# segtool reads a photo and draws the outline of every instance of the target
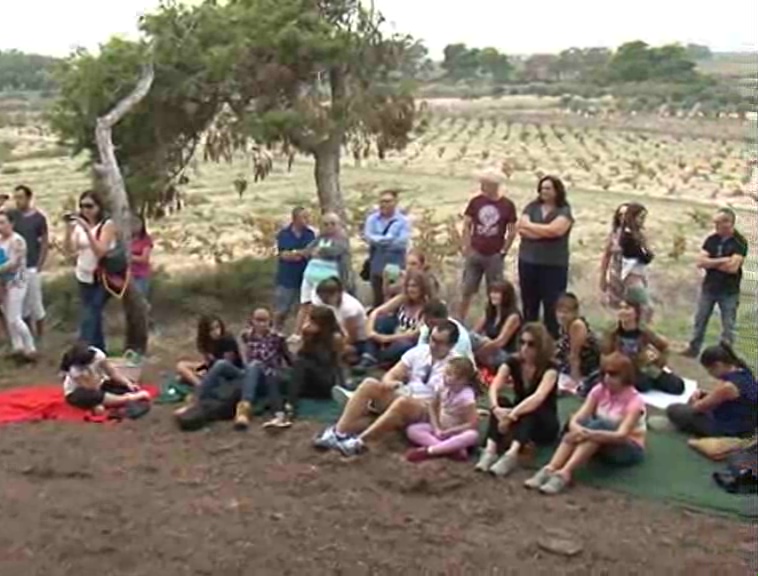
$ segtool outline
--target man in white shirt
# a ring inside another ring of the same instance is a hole
[[[468,357],[476,366],[476,363],[469,334],[466,328],[459,322],[449,316],[448,309],[444,302],[437,300],[430,300],[424,307],[423,313],[424,323],[421,327],[418,342],[418,344],[428,344],[430,335],[433,329],[443,323],[449,321],[453,323],[458,327],[459,335],[454,351],[457,356]]]
[[[435,326],[427,344],[418,345],[404,354],[400,361],[384,375],[381,381],[372,378],[366,379],[351,395],[339,387],[334,390],[336,400],[347,398],[347,402],[337,424],[328,428],[314,440],[315,447],[323,450],[336,449],[346,456],[355,455],[363,451],[366,443],[385,435],[389,432],[403,429],[413,423],[421,421],[426,417],[430,403],[436,391],[443,383],[444,373],[448,360],[456,355],[453,351],[459,336],[459,330],[455,323],[448,321]],[[364,428],[366,415],[377,411],[382,413],[368,428]]]
[[[368,320],[366,310],[361,302],[351,295],[343,290],[342,282],[337,278],[331,278],[320,282],[310,304],[316,306],[326,306],[332,309],[345,335],[347,345],[352,349],[348,351],[354,353],[359,359],[364,352],[367,339],[366,325]]]

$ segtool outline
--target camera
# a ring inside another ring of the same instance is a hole
[[[67,213],[63,215],[63,220],[66,222],[72,222],[77,220],[78,216],[78,214],[74,213]]]

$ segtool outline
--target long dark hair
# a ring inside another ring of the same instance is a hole
[[[752,370],[742,358],[738,356],[729,343],[723,341],[718,344],[707,348],[703,351],[700,357],[700,363],[705,368],[711,367],[717,363],[734,366],[742,369],[750,373],[751,377],[755,378]]]
[[[622,217],[622,211],[629,208],[629,203],[626,202],[621,204],[617,207],[615,211],[611,222],[611,226],[612,232],[617,232],[621,228],[623,224]]]
[[[221,318],[215,315],[204,315],[199,318],[197,328],[196,343],[198,351],[204,354],[210,354],[213,350],[212,340],[210,335],[211,329],[214,323],[218,323],[221,329],[221,334],[222,336],[226,334],[226,328],[224,323]]]
[[[547,175],[541,178],[538,182],[537,191],[538,199],[537,197],[538,202],[542,203],[542,200],[540,192],[542,184],[546,181],[551,181],[556,193],[556,198],[555,202],[557,207],[563,207],[567,205],[567,194],[565,186],[561,179],[555,176]]]
[[[403,293],[407,298],[407,291],[408,287],[411,283],[415,283],[418,287],[420,292],[420,302],[424,304],[429,301],[431,295],[431,291],[429,286],[429,282],[425,274],[421,272],[410,271],[406,273],[403,284]]]
[[[135,236],[140,239],[145,239],[148,235],[145,218],[141,215],[137,214],[133,214],[133,219],[139,222],[140,227],[139,232]]]
[[[488,290],[488,298],[485,313],[486,325],[492,323],[499,318],[497,329],[500,329],[510,315],[518,311],[517,298],[515,288],[513,284],[507,280],[493,284]],[[489,298],[489,294],[493,292],[499,293],[501,297],[501,303],[499,309],[493,305]]]
[[[306,352],[317,350],[327,350],[335,355],[337,351],[334,347],[334,336],[341,333],[341,329],[338,321],[332,309],[326,306],[312,306],[309,315],[310,320],[318,329],[314,332],[304,331],[303,338],[302,350]]]
[[[636,202],[627,204],[627,208],[623,218],[622,225],[634,234],[640,234],[642,229],[639,222],[639,217],[648,212],[646,208],[643,204]]]
[[[526,324],[521,331],[521,335],[528,334],[534,339],[535,345],[535,363],[538,373],[543,373],[552,365],[555,355],[555,342],[545,326],[539,322],[532,322]]]
[[[81,204],[82,200],[88,199],[92,200],[94,204],[98,207],[97,216],[97,220],[92,224],[98,224],[108,219],[107,208],[101,196],[93,190],[85,190],[79,197],[78,203]]]

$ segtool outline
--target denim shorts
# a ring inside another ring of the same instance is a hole
[[[630,439],[622,443],[602,445],[596,455],[600,460],[609,465],[621,467],[630,466],[640,463],[644,458],[644,449],[638,444]],[[592,417],[579,422],[580,425],[590,430],[605,431],[615,431],[617,427],[613,423],[599,418]]]
[[[274,296],[274,308],[276,313],[279,314],[286,315],[299,305],[301,292],[300,288],[289,288],[281,286],[276,286]]]

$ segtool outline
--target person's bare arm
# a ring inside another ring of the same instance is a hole
[[[539,408],[557,385],[558,375],[557,370],[551,369],[546,371],[535,391],[513,408],[507,417],[514,421],[525,415],[533,412]]]
[[[528,233],[527,237],[537,239],[541,239],[558,238],[565,235],[570,229],[572,225],[572,221],[567,217],[562,215],[557,217],[548,224],[536,224],[529,221],[525,224],[521,224],[520,228],[524,230]]]
[[[600,288],[601,292],[606,292],[608,289],[608,271],[611,260],[612,238],[609,236],[605,244],[600,263]]]
[[[465,254],[469,252],[471,248],[471,242],[473,226],[473,220],[469,215],[464,215],[463,227],[462,234],[462,242],[461,251]]]
[[[504,242],[503,254],[506,255],[508,254],[515,240],[517,233],[516,226],[516,222],[510,222],[506,225],[505,244]]]
[[[646,329],[647,338],[650,344],[654,347],[658,354],[658,358],[655,360],[655,364],[661,367],[665,366],[667,364],[668,354],[670,346],[667,339],[650,329]]]
[[[390,370],[385,373],[381,380],[383,383],[397,386],[405,383],[408,379],[410,374],[410,370],[401,360],[394,365]]]
[[[696,259],[696,264],[698,268],[707,270],[708,269],[715,269],[729,261],[728,257],[715,258],[711,258],[708,252],[704,250],[701,250]]]
[[[437,393],[432,401],[429,406],[429,413],[430,423],[434,431],[441,431],[440,420],[440,413],[441,403],[439,393]]]
[[[497,349],[502,348],[513,338],[520,328],[521,324],[521,317],[515,313],[508,317],[502,327],[498,337],[484,346],[490,346]]]
[[[597,406],[597,402],[591,394],[585,400],[579,410],[570,417],[568,427],[570,432],[576,432],[580,427],[579,422],[583,421],[592,416],[595,412]]]
[[[26,251],[24,242],[16,237],[11,244],[11,249],[6,263],[0,266],[0,273],[16,272],[22,265],[26,258]]]
[[[498,408],[498,400],[499,394],[507,385],[510,380],[511,374],[510,368],[507,364],[503,364],[498,370],[488,390],[488,398],[490,403],[490,407],[494,410]]]
[[[98,258],[104,257],[107,253],[116,235],[115,226],[111,220],[101,225],[101,231],[98,239],[93,228],[91,228],[87,222],[83,220],[79,220],[80,224],[85,232],[89,241],[93,251]]]
[[[743,256],[738,254],[734,254],[726,259],[726,262],[719,264],[716,268],[720,271],[724,272],[728,274],[737,274],[743,264],[744,260]]]
[[[360,332],[361,316],[353,316],[355,317],[346,318],[344,322],[343,330],[347,338],[348,344],[353,344],[359,341],[358,337]]]
[[[627,413],[616,431],[585,430],[587,440],[603,444],[616,444],[626,442],[642,416],[642,410],[637,410]]]
[[[404,295],[399,294],[373,310],[367,320],[366,330],[368,338],[375,339],[378,335],[375,331],[375,326],[376,320],[380,317],[394,314],[403,303],[405,299]]]
[[[75,222],[67,222],[66,224],[63,245],[64,252],[69,256],[73,256],[75,253],[75,247],[73,241],[73,236],[76,224]]]
[[[735,400],[740,397],[740,392],[733,383],[724,381],[719,381],[713,390],[707,393],[701,398],[690,405],[697,412],[706,412],[715,408],[725,402]]]
[[[112,364],[108,359],[102,359],[102,369],[110,380],[117,384],[128,387],[129,389],[133,389],[137,388],[136,384],[132,382],[120,373]]]

